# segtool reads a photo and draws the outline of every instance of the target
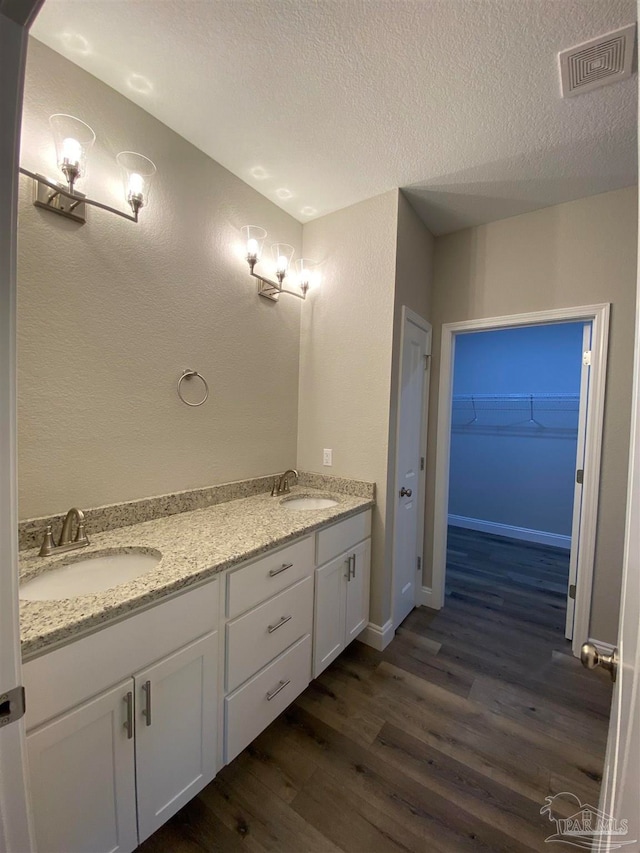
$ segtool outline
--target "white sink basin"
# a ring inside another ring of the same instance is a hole
[[[295,497],[286,498],[281,502],[284,508],[290,510],[316,510],[329,508],[337,505],[338,501],[330,498],[310,496],[293,496]]]
[[[130,581],[152,570],[160,561],[162,556],[160,552],[147,549],[131,549],[126,553],[99,552],[71,561],[67,558],[64,562],[25,582],[19,589],[19,599],[37,601],[66,599],[101,592]]]

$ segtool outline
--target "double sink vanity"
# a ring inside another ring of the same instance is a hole
[[[244,498],[238,485],[212,506],[152,518],[127,526],[126,506],[118,508],[104,532],[92,533],[89,518],[90,545],[61,557],[24,550],[21,562],[21,626],[27,708],[26,717],[29,770],[38,849],[47,852],[132,851],[214,778],[219,769],[232,760],[368,625],[372,485],[307,475],[314,488],[303,484],[282,498],[261,490]]]

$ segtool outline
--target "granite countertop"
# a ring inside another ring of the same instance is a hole
[[[159,601],[163,597],[213,577],[220,572],[314,531],[329,523],[343,519],[374,505],[371,499],[304,487],[293,487],[290,494],[332,497],[338,504],[324,510],[287,510],[282,505],[282,498],[272,498],[268,492],[207,507],[90,535],[90,546],[66,554],[40,558],[36,549],[20,552],[20,578],[24,581],[41,574],[55,565],[66,564],[85,558],[98,551],[125,552],[130,548],[142,548],[160,552],[162,557],[158,565],[147,574],[103,592],[55,601],[20,601],[21,645],[23,659],[34,657],[72,640],[78,635],[93,631]]]

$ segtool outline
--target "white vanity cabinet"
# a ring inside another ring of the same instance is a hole
[[[40,853],[130,853],[213,779],[220,766],[231,761],[269,725],[368,623],[369,601],[371,512],[367,510],[267,553],[187,591],[169,598],[25,663],[23,670],[27,699],[27,745],[37,848]]]
[[[218,582],[212,582],[28,663],[24,667],[27,695],[33,697],[27,717],[27,746],[37,847],[39,853],[129,853],[216,776],[218,708],[217,694],[218,632],[213,629],[193,640],[205,628],[215,628],[218,615]],[[97,694],[95,687],[110,685],[116,684]],[[125,670],[134,675],[121,677]]]
[[[367,625],[369,614],[371,512],[366,512],[339,523],[317,534],[317,563],[321,563],[315,573],[314,667],[312,676],[317,677]]]

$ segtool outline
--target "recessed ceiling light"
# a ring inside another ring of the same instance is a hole
[[[269,177],[268,172],[261,166],[256,166],[250,169],[250,173],[254,178],[259,180],[263,180]]]
[[[301,209],[300,213],[305,216],[311,216],[316,214],[317,213],[317,209],[313,207],[309,206],[305,206]]]
[[[66,31],[61,34],[60,38],[65,48],[70,51],[84,55],[87,55],[91,53],[91,46],[87,39],[82,34]]]
[[[276,194],[280,200],[285,200],[289,199],[293,197],[293,193],[289,189],[285,188],[280,188],[276,190]]]
[[[137,73],[131,73],[126,81],[129,88],[137,93],[146,95],[151,93],[153,90],[153,85],[147,77]]]

